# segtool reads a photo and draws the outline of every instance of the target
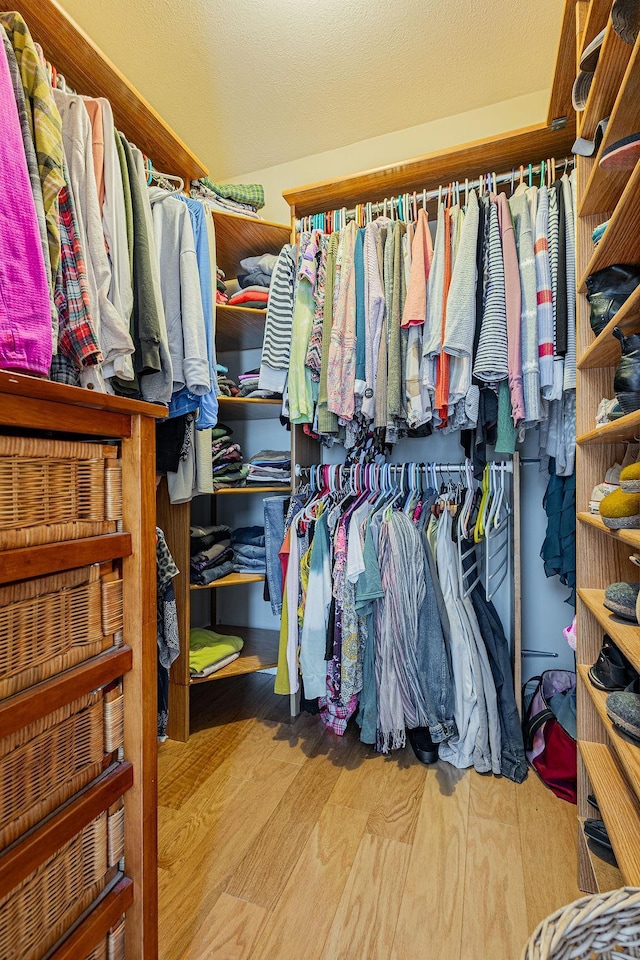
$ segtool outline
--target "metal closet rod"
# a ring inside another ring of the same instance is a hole
[[[464,184],[466,189],[479,185],[487,177],[491,177],[493,184],[501,184],[515,182],[520,178],[520,165],[511,171],[499,174],[487,173],[473,179],[455,180],[451,182],[460,186]],[[402,192],[398,195],[412,197],[415,192],[416,200],[425,206],[427,202],[438,198],[448,189],[448,185],[429,190]],[[365,203],[361,205],[371,214],[376,214],[388,209],[396,198],[392,197],[373,203]],[[523,167],[523,182],[527,180],[530,175],[538,174],[547,169],[547,161],[542,161],[535,165],[527,165]],[[335,210],[326,212],[338,213],[346,219],[353,219],[356,215],[356,209],[336,208]],[[574,166],[575,161],[572,156],[559,161],[558,166],[565,170]],[[305,219],[312,220],[314,216],[322,216],[323,212],[302,217],[296,219],[296,228]]]
[[[443,473],[462,472],[466,470],[469,462],[447,463],[437,463],[425,462],[407,461],[403,463],[392,463],[380,464],[381,467],[386,467],[393,471],[400,471],[411,463],[419,466],[425,470],[428,468]],[[506,473],[513,474],[513,461],[487,461],[501,468]],[[319,466],[338,467],[341,471],[352,470],[357,466],[363,466],[359,464],[352,464],[348,465],[344,464],[319,464]],[[294,472],[297,477],[309,475],[311,467],[302,466],[296,463]]]

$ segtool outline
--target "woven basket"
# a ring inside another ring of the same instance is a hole
[[[125,960],[125,919],[123,916],[118,924],[112,928],[105,939],[100,945],[93,950],[86,960]]]
[[[74,795],[102,772],[104,754],[118,748],[123,742],[120,714],[124,711],[122,695],[112,701],[110,714],[105,711],[103,691],[97,691],[84,696],[0,741],[0,851]],[[107,743],[112,749],[104,751]]]
[[[101,582],[98,564],[0,588],[0,700],[10,696],[100,653],[103,647],[103,638],[121,632],[123,622],[122,581],[109,574]]]
[[[522,955],[522,960],[624,960],[628,958],[640,958],[640,888],[623,888],[609,893],[586,896],[559,910],[542,921],[530,939]]]
[[[0,956],[5,960],[39,960],[69,929],[105,888],[111,864],[108,857],[108,839],[111,829],[106,810],[28,877],[5,898],[0,903]]]
[[[122,476],[116,447],[99,444],[17,437],[0,437],[0,550],[13,549],[115,532],[122,517]]]

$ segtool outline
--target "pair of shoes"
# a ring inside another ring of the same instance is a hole
[[[609,694],[606,701],[606,707],[607,713],[615,727],[640,746],[640,677],[631,682],[623,691]]]
[[[589,818],[584,821],[584,833],[588,840],[590,847],[596,855],[610,863],[614,866],[617,866],[614,851],[603,820]]]
[[[640,583],[621,582],[617,582],[608,586],[605,591],[604,607],[613,613],[637,625],[638,621],[637,613],[640,606],[639,600],[640,588]]]
[[[629,493],[621,488],[605,496],[599,503],[599,513],[604,524],[610,529],[632,529],[640,527],[640,493]]]
[[[593,331],[596,335],[600,334],[613,317],[623,305],[636,288],[640,282],[640,266],[636,264],[617,263],[602,269],[587,277],[586,284],[588,292],[587,299],[590,305],[590,323]]]
[[[638,678],[638,674],[615,645],[609,636],[605,635],[602,647],[596,661],[589,670],[589,678],[592,685],[601,690],[610,692],[624,690]]]
[[[438,748],[431,738],[428,728],[424,727],[419,728],[411,729],[407,731],[409,742],[418,760],[425,765],[429,765],[438,761]]]

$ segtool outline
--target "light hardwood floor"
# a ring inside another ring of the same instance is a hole
[[[532,773],[523,786],[441,764],[427,768],[417,762],[409,748],[387,759],[358,742],[355,723],[342,740],[323,729],[320,719],[303,714],[293,722],[288,718],[288,699],[272,695],[272,678],[257,674],[201,685],[192,693],[193,735],[187,744],[169,742],[161,746],[159,764],[160,960],[167,960],[482,960],[517,960],[531,931],[544,916],[580,895],[576,885],[576,808],[555,798]]]

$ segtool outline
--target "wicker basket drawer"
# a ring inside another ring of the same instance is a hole
[[[103,646],[103,636],[120,635],[123,620],[122,581],[110,574],[101,581],[98,565],[85,567],[0,588],[0,699],[10,696],[100,653]]]
[[[0,956],[5,960],[39,960],[69,929],[103,890],[106,885],[111,864],[108,857],[109,834],[122,829],[122,819],[112,822],[105,811],[28,877],[0,903]],[[122,841],[112,839],[111,843],[120,848]]]
[[[101,691],[90,693],[0,741],[0,851],[74,795],[101,773],[105,754],[123,745],[123,696],[116,690],[106,694]]]
[[[68,441],[13,437],[0,437],[0,551],[115,532],[122,517],[122,486],[121,467],[115,446]]]
[[[93,950],[86,960],[124,960],[125,956],[125,919],[123,916],[120,921],[110,930],[105,939],[100,945]]]

